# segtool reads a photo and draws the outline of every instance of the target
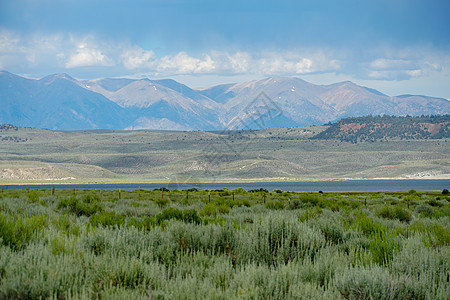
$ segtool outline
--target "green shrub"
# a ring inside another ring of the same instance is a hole
[[[195,209],[191,209],[187,210],[184,210],[182,214],[182,218],[184,222],[190,223],[199,224],[203,221],[202,220]]]
[[[128,220],[127,226],[129,227],[132,226],[140,230],[144,230],[149,231],[154,228],[157,224],[157,223],[154,217],[150,216],[144,216],[146,217],[142,217],[139,221],[134,218],[131,218],[129,222]]]
[[[448,195],[449,194],[449,190],[447,189],[443,189],[442,192],[443,195]]]
[[[347,235],[345,231],[337,218],[333,218],[332,216],[321,215],[323,216],[314,221],[314,226],[321,230],[327,242],[334,244],[340,244],[346,239]]]
[[[229,206],[225,204],[221,204],[219,205],[215,205],[216,210],[218,214],[228,214],[230,211],[230,206]]]
[[[47,221],[42,216],[38,215],[33,216],[28,218],[27,217],[15,216],[0,215],[0,241],[3,245],[8,246],[13,250],[18,251],[24,248],[31,240],[36,233],[40,231],[47,226]]]
[[[78,216],[84,215],[88,217],[98,212],[102,212],[103,208],[100,202],[93,200],[96,197],[87,197],[83,199],[86,201],[81,201],[73,195],[72,197],[68,198],[64,198],[59,201],[57,205],[57,209],[65,209],[74,214]]]
[[[183,218],[183,214],[181,210],[176,209],[172,207],[170,207],[165,209],[155,217],[158,224],[161,224],[163,221],[168,220],[174,219],[177,220],[182,220]]]
[[[369,238],[378,234],[385,231],[381,224],[377,222],[372,218],[364,215],[365,214],[360,213],[355,216],[351,222],[351,227],[352,227],[362,232],[365,236],[369,237]]]
[[[67,234],[72,234],[78,236],[80,233],[80,226],[74,222],[77,221],[70,218],[72,217],[68,214],[62,214],[58,216],[58,218],[54,221],[53,221],[57,229]]]
[[[106,250],[111,248],[111,246],[110,239],[106,237],[103,231],[99,231],[97,230],[92,233],[90,233],[84,243],[85,247],[91,251],[94,255],[98,256],[103,254]]]
[[[166,198],[160,198],[158,199],[153,202],[161,208],[166,207],[168,205],[169,205],[170,202],[171,201]]]
[[[408,211],[404,209],[399,206],[396,206],[393,208],[386,206],[376,212],[375,215],[386,219],[397,219],[400,221],[405,222],[409,222],[411,218],[411,213]]]
[[[82,201],[85,203],[93,203],[100,202],[100,197],[96,194],[89,194],[87,195],[83,195],[82,197]]]
[[[380,265],[388,265],[392,260],[396,251],[399,249],[399,243],[391,235],[386,232],[381,232],[381,231],[376,234],[371,236],[370,245],[370,251],[372,255],[372,261]]]
[[[248,191],[248,193],[259,193],[257,192],[269,193],[269,192],[268,190],[263,188],[258,188],[260,189],[253,189]]]
[[[281,201],[269,201],[271,202],[267,202],[265,205],[266,208],[276,210],[283,210],[285,207],[284,203]]]
[[[216,216],[217,212],[216,209],[216,205],[215,207],[214,203],[209,203],[200,208],[199,213],[202,216],[208,216],[208,217],[212,216]]]
[[[404,209],[399,206],[395,206],[393,210],[393,215],[394,219],[397,219],[402,222],[409,222],[411,219],[411,214],[408,210]]]
[[[104,212],[106,211],[93,215],[92,214],[89,218],[89,223],[94,227],[96,227],[100,225],[105,227],[110,226],[123,226],[125,223],[125,217],[124,215],[116,214],[114,211],[110,212]]]
[[[35,190],[32,191],[28,193],[27,192],[28,201],[31,203],[35,203],[39,201],[39,192]]]
[[[378,267],[374,267],[372,268],[350,268],[335,276],[335,284],[345,299],[401,299],[398,295],[397,287],[391,279],[388,271]]]
[[[299,199],[303,204],[308,204],[312,206],[316,206],[319,202],[319,198],[315,196],[306,194],[307,195],[301,195]]]
[[[203,221],[202,220],[195,209],[184,210],[184,211],[176,209],[172,207],[171,207],[164,209],[162,212],[157,215],[155,219],[157,224],[162,224],[164,221],[169,220],[176,220],[183,221],[187,223],[192,223],[199,224]],[[153,224],[152,223],[151,219],[148,220],[149,224]]]
[[[339,211],[340,209],[339,203],[337,200],[333,199],[328,199],[329,198],[325,199],[320,199],[318,202],[318,206],[320,206],[322,208],[326,208],[332,211]]]
[[[425,202],[427,203],[427,204],[434,207],[441,207],[445,205],[439,201],[435,199],[431,199]]]
[[[316,207],[314,211],[311,207],[307,209],[299,215],[299,221],[302,222],[307,222],[312,219],[315,219],[321,215],[323,211],[320,207]]]
[[[450,245],[450,231],[449,227],[445,226],[440,226],[436,224],[435,223],[432,227],[427,229],[425,240],[426,238],[426,245],[432,247],[442,246],[446,246]]]
[[[434,215],[434,211],[433,207],[428,204],[420,204],[415,208],[415,212],[419,214],[424,217],[431,217]]]
[[[299,209],[303,207],[303,203],[298,199],[294,199],[292,200],[291,200],[288,206],[288,209],[292,210]]]
[[[229,213],[231,208],[235,206],[239,206],[239,204],[245,204],[245,201],[235,201],[227,199],[221,198],[217,198],[212,202],[205,205],[199,210],[200,215],[203,216],[215,216],[218,214],[227,214]]]

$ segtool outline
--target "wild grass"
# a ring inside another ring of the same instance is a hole
[[[80,299],[261,299],[449,299],[450,255],[449,202],[432,193],[415,196],[403,194],[387,195],[379,193],[352,194],[271,192],[213,191],[210,200],[206,191],[191,191],[187,200],[186,191],[166,191],[163,199],[160,191],[122,192],[119,199],[117,191],[59,191],[53,198],[49,191],[5,190],[0,199],[0,299]],[[407,195],[410,201],[410,208],[403,200]]]

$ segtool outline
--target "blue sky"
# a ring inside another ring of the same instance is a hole
[[[450,1],[418,0],[344,0],[272,1],[236,0],[216,1],[130,0],[126,1],[108,0],[0,0],[0,69],[27,76],[39,77],[54,73],[65,72],[80,78],[115,77],[132,77],[171,78],[195,87],[263,78],[269,76],[296,76],[320,85],[346,80],[375,88],[390,95],[410,93],[450,98]]]

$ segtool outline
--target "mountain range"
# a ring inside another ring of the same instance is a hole
[[[39,79],[25,78],[2,70],[0,74],[0,124],[12,124],[23,127],[45,128],[55,130],[116,129],[210,130],[285,127],[318,125],[348,117],[371,115],[437,115],[450,114],[450,101],[445,99],[418,95],[403,95],[391,97],[380,92],[348,81],[327,85],[316,85],[294,77],[273,77],[243,83],[220,85],[202,89],[194,89],[170,79],[158,80],[118,78],[86,79],[75,79],[66,74],[55,74]]]

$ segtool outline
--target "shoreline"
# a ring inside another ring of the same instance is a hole
[[[205,184],[238,183],[270,183],[281,182],[285,183],[292,182],[292,183],[299,182],[328,182],[351,181],[366,181],[387,180],[391,181],[400,180],[450,180],[450,174],[446,174],[443,176],[413,177],[394,177],[390,178],[388,177],[366,178],[340,178],[318,179],[291,179],[269,178],[263,178],[243,180],[234,179],[214,180],[184,181],[151,180],[121,181],[100,181],[95,180],[77,181],[63,181],[59,180],[51,181],[53,180],[43,181],[12,181],[4,182],[0,181],[0,186],[16,185],[20,186],[33,185],[87,185],[130,184],[196,184],[207,183]]]

